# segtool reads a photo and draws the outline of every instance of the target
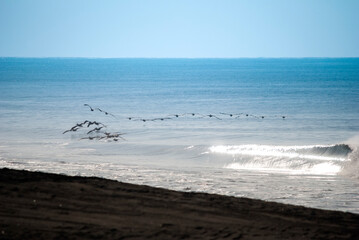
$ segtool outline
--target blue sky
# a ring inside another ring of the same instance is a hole
[[[359,57],[359,0],[205,0],[115,0],[80,0],[0,0],[0,56],[7,57],[148,57],[222,58],[253,57]]]

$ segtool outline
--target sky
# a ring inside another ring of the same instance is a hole
[[[84,57],[107,58],[219,58],[296,57],[359,57],[359,0],[158,0],[4,0],[0,0],[0,57]]]

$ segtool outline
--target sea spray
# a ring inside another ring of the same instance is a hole
[[[359,135],[357,135],[353,137],[346,141],[346,144],[348,144],[352,150],[352,151],[348,156],[349,161],[344,164],[340,174],[346,176],[359,180]]]

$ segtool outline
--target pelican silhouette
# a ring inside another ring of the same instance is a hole
[[[166,117],[164,118],[160,118],[146,119],[141,118],[139,119],[134,119],[134,121],[143,121],[141,122],[156,121],[161,120],[162,121],[170,119],[171,119],[173,118]]]
[[[139,117],[126,117],[126,119],[135,121],[139,121],[142,119]]]
[[[95,111],[94,110],[89,104],[85,104],[83,105],[89,107],[91,111]]]
[[[134,121],[140,121],[144,122],[151,121],[150,119],[134,119]]]
[[[236,118],[237,119],[241,118],[241,116],[246,115],[248,118],[249,114],[239,113],[237,114],[233,114],[233,116],[236,115],[235,119]]]
[[[103,110],[99,108],[94,109],[97,110],[105,114],[106,115],[110,115],[114,117],[116,116]]]
[[[211,118],[215,118],[219,120],[223,120],[222,119],[214,115],[210,114],[209,115],[205,115]]]
[[[88,140],[101,139],[97,136],[93,137],[89,136],[90,137],[84,137],[80,139],[90,139]]]
[[[186,113],[182,115],[189,115],[193,117],[195,116],[199,116],[201,118],[206,116],[198,113]]]
[[[95,121],[90,122],[92,121],[87,121],[87,127],[90,127],[92,125],[97,125],[95,126],[103,125],[101,126],[106,127],[103,123]]]
[[[89,134],[96,131],[97,132],[101,130],[101,129],[105,127],[101,126],[102,127],[98,127],[93,129],[86,133]]]
[[[283,115],[276,115],[273,117],[282,117],[280,118],[285,119],[287,117]]]
[[[111,139],[111,138],[113,139],[120,138],[124,140],[126,140],[121,136],[125,134],[126,133],[112,133],[106,132],[103,134],[107,135],[100,138],[101,139]]]
[[[173,119],[169,117],[165,117],[163,118],[159,118],[149,119],[152,121],[158,121],[158,120],[162,121],[171,119]]]
[[[186,114],[172,114],[167,116],[171,117],[172,116],[177,118]]]
[[[236,116],[236,118],[238,118],[242,115],[244,114],[242,113],[226,113],[220,112],[220,114],[230,116],[228,117],[232,117]]]
[[[87,120],[81,123],[78,123],[70,129],[63,132],[63,134],[68,133],[66,132],[74,131],[74,132],[78,130],[79,128],[84,127],[82,126],[90,121]]]
[[[70,129],[63,132],[63,134],[67,133],[68,132],[72,132],[70,131],[75,132],[80,128],[76,126],[75,126]]]
[[[232,117],[237,114],[227,113],[222,113],[222,112],[219,114],[226,115]]]

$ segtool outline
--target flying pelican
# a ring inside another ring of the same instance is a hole
[[[133,121],[143,121],[141,122],[151,121],[151,119],[136,119]]]
[[[99,131],[103,128],[105,127],[101,126],[102,127],[98,127],[93,129],[86,133],[89,134],[93,132],[98,131]]]
[[[108,139],[113,138],[113,139],[118,138],[122,138],[120,139],[126,140],[122,137],[120,136],[126,134],[124,133],[112,133],[106,132],[103,134],[107,135],[102,137],[99,139],[104,139],[104,138]]]
[[[75,123],[77,124],[70,129],[63,132],[63,134],[64,134],[71,131],[77,131],[79,128],[84,127],[82,126],[90,121],[87,120],[81,123]]]
[[[99,108],[94,109],[97,110],[105,114],[106,115],[110,115],[114,117],[116,116],[103,110]]]
[[[211,118],[213,118],[211,117],[215,118],[219,120],[223,120],[222,119],[214,115],[210,114],[209,115],[205,115]]]
[[[225,113],[221,112],[220,114],[230,116],[230,117],[237,116],[238,117],[244,113],[232,114],[234,113]]]
[[[162,120],[161,121],[172,119],[173,118],[166,117],[164,118],[159,118],[149,119],[152,121]]]
[[[90,137],[85,137],[80,139],[90,139],[88,140],[100,139],[98,136],[94,137],[88,136]]]
[[[237,119],[242,118],[240,117],[244,115],[249,116],[248,114],[240,113],[236,114],[232,114],[237,116],[235,118]]]
[[[70,129],[63,132],[63,134],[64,134],[68,132],[72,132],[70,131],[76,132],[79,128],[76,126],[75,126]]]
[[[233,114],[229,113],[221,113],[219,114],[226,115],[232,117],[233,117]]]
[[[177,118],[186,114],[172,114],[167,116],[170,116],[168,117],[172,116]]]
[[[107,127],[105,125],[99,122],[95,121],[91,122],[92,121],[88,121],[87,124],[88,124],[87,127],[90,127],[92,125],[96,125],[97,126],[102,125],[103,127]]]
[[[245,115],[246,117],[250,117],[259,118],[259,117],[252,114],[250,114],[246,113]]]
[[[189,115],[193,117],[196,116],[200,116],[198,117],[202,118],[206,116],[198,113],[186,113],[182,115]]]
[[[282,117],[280,118],[285,119],[287,117],[283,115],[276,115],[273,117]]]
[[[89,107],[91,111],[95,111],[94,110],[90,105],[86,104],[83,105]]]

